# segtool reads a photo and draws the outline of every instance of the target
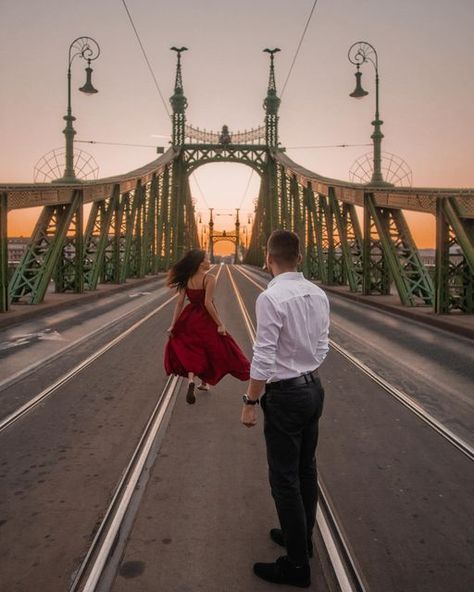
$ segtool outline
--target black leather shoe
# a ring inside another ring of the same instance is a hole
[[[277,528],[270,529],[270,538],[277,544],[283,547],[286,547],[286,542],[285,542],[282,530]],[[308,554],[309,558],[313,558],[313,544],[310,538],[308,541]]]
[[[308,588],[311,584],[310,569],[309,565],[297,567],[289,561],[288,557],[284,556],[277,559],[276,563],[254,563],[254,573],[263,580],[273,583],[290,585],[302,588]]]

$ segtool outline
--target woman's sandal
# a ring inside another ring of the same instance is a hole
[[[203,384],[200,385],[196,388],[201,391],[208,391],[210,390],[209,385],[204,386]]]
[[[186,402],[189,404],[194,404],[196,400],[194,393],[195,384],[194,382],[190,382],[188,386],[188,388],[186,396]]]

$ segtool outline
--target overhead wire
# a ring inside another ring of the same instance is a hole
[[[126,0],[122,0],[123,5],[127,13],[129,20],[134,31],[140,47],[149,70],[164,107],[169,118],[172,118],[166,101],[160,88],[156,77],[152,68],[146,52],[132,17],[129,9],[126,3]]]
[[[361,144],[346,144],[324,145],[315,145],[293,146],[288,146],[287,149],[306,149],[329,148],[342,148],[355,147],[372,146],[372,143],[363,143]]]
[[[193,179],[195,182],[203,200],[207,208],[210,209],[210,207],[209,203],[208,203],[203,191],[202,190],[197,177],[196,171],[194,171]]]
[[[284,93],[293,69],[301,48],[304,39],[315,9],[317,4],[318,0],[315,0],[310,13],[308,17],[305,25],[293,59],[288,73],[280,94],[280,97],[282,97]]]
[[[153,148],[157,148],[156,143],[155,145],[135,144],[131,143],[113,142],[102,141],[88,140],[74,140],[75,143],[80,143],[95,144],[106,145],[125,146],[132,147]]]
[[[252,167],[250,173],[246,187],[242,196],[242,198],[239,205],[239,209],[241,209],[245,199],[247,195],[248,190],[250,186],[250,183],[252,179],[254,173],[254,169]]]

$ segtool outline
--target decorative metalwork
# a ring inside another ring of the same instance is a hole
[[[170,97],[170,101],[173,111],[172,119],[173,125],[172,142],[174,146],[179,146],[183,144],[185,140],[185,113],[188,103],[184,93],[182,78],[181,59],[181,54],[189,49],[185,47],[178,48],[173,46],[171,50],[176,52],[177,56],[177,61],[174,94]]]
[[[51,182],[57,180],[63,171],[66,163],[66,153],[65,148],[58,148],[52,150],[41,157],[34,167],[34,183],[41,183]],[[74,154],[74,159],[73,166],[76,178],[82,181],[89,181],[98,179],[99,171],[99,166],[93,156],[85,151],[81,150],[76,150]]]
[[[379,186],[389,184],[384,179],[381,168],[381,145],[383,137],[381,130],[383,122],[380,118],[379,113],[379,81],[378,58],[376,50],[370,43],[363,41],[358,41],[349,48],[348,55],[349,61],[357,67],[356,75],[356,89],[349,95],[353,98],[361,98],[369,93],[361,87],[361,77],[360,66],[368,62],[372,64],[375,70],[376,101],[375,118],[372,124],[374,127],[374,131],[371,137],[373,141],[373,172],[370,184]]]
[[[77,56],[87,61],[86,73],[87,77],[86,82],[79,90],[87,94],[93,94],[98,91],[93,87],[91,79],[92,72],[91,63],[99,57],[100,53],[100,48],[97,42],[92,38],[83,36],[76,39],[70,44],[68,56],[68,68],[67,72],[68,88],[68,94],[67,113],[63,118],[66,122],[66,126],[63,132],[65,136],[65,167],[63,177],[54,181],[65,183],[73,183],[77,182],[74,167],[74,147],[73,143],[76,132],[73,127],[73,123],[76,118],[72,115],[71,100],[71,69],[72,63]]]
[[[265,138],[267,146],[272,147],[278,147],[278,112],[281,100],[277,95],[275,76],[274,59],[274,55],[281,50],[278,48],[271,49],[262,50],[270,55],[270,68],[267,94],[263,105],[266,114],[265,119],[265,127],[266,129]]]
[[[413,182],[413,176],[412,171],[408,164],[400,157],[391,153],[381,152],[381,170],[386,181],[392,185],[402,187],[411,187]],[[367,153],[355,160],[350,169],[349,174],[350,182],[355,183],[370,184],[372,180],[374,171],[373,166],[373,154]]]
[[[231,138],[231,142],[233,145],[238,144],[249,144],[260,143],[265,140],[265,126],[260,126],[260,127],[249,130],[233,132],[228,132]],[[221,143],[220,140],[222,132],[216,132],[204,130],[186,124],[185,129],[185,136],[187,140],[196,141],[197,143],[208,144],[216,144]]]
[[[210,162],[235,162],[250,166],[259,173],[261,180],[245,262],[263,266],[266,239],[275,228],[287,228],[298,233],[304,255],[303,269],[308,276],[327,284],[347,285],[352,292],[362,291],[366,294],[388,294],[394,284],[403,304],[431,306],[440,314],[456,310],[474,313],[474,189],[418,188],[354,183],[355,179],[366,181],[356,169],[350,183],[321,176],[291,161],[279,146],[277,129],[279,100],[276,94],[274,63],[274,50],[270,50],[270,73],[265,110],[265,126],[250,131],[233,133],[226,126],[218,133],[185,126],[186,99],[183,90],[180,56],[184,48],[174,48],[178,55],[173,112],[173,147],[157,160],[128,173],[79,185],[0,185],[0,268],[1,310],[6,310],[6,243],[7,214],[9,209],[43,206],[28,248],[8,287],[10,301],[41,302],[52,278],[58,291],[94,290],[99,282],[124,282],[130,277],[139,277],[165,270],[186,250],[199,245],[195,206],[189,186],[189,176],[197,167]],[[435,285],[421,261],[417,248],[404,217],[403,210],[432,213],[437,219],[437,245]],[[236,260],[240,259],[240,223],[237,212],[235,233],[215,232],[212,209],[206,239],[212,256],[216,240],[236,240]],[[412,174],[405,162],[389,154],[385,177],[400,185],[407,183]],[[92,204],[85,230],[83,230],[83,204]],[[361,231],[356,206],[363,207],[364,227]],[[47,171],[60,156],[52,155]],[[359,76],[357,93],[363,94]],[[365,174],[370,170],[366,157]]]

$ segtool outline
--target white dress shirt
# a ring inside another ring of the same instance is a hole
[[[259,295],[256,305],[257,331],[250,375],[253,379],[273,382],[296,377],[318,368],[326,356],[329,348],[328,340],[329,322],[329,304],[326,294],[317,286],[304,278],[303,274],[298,272],[286,272],[275,277],[268,285],[266,290]]]

